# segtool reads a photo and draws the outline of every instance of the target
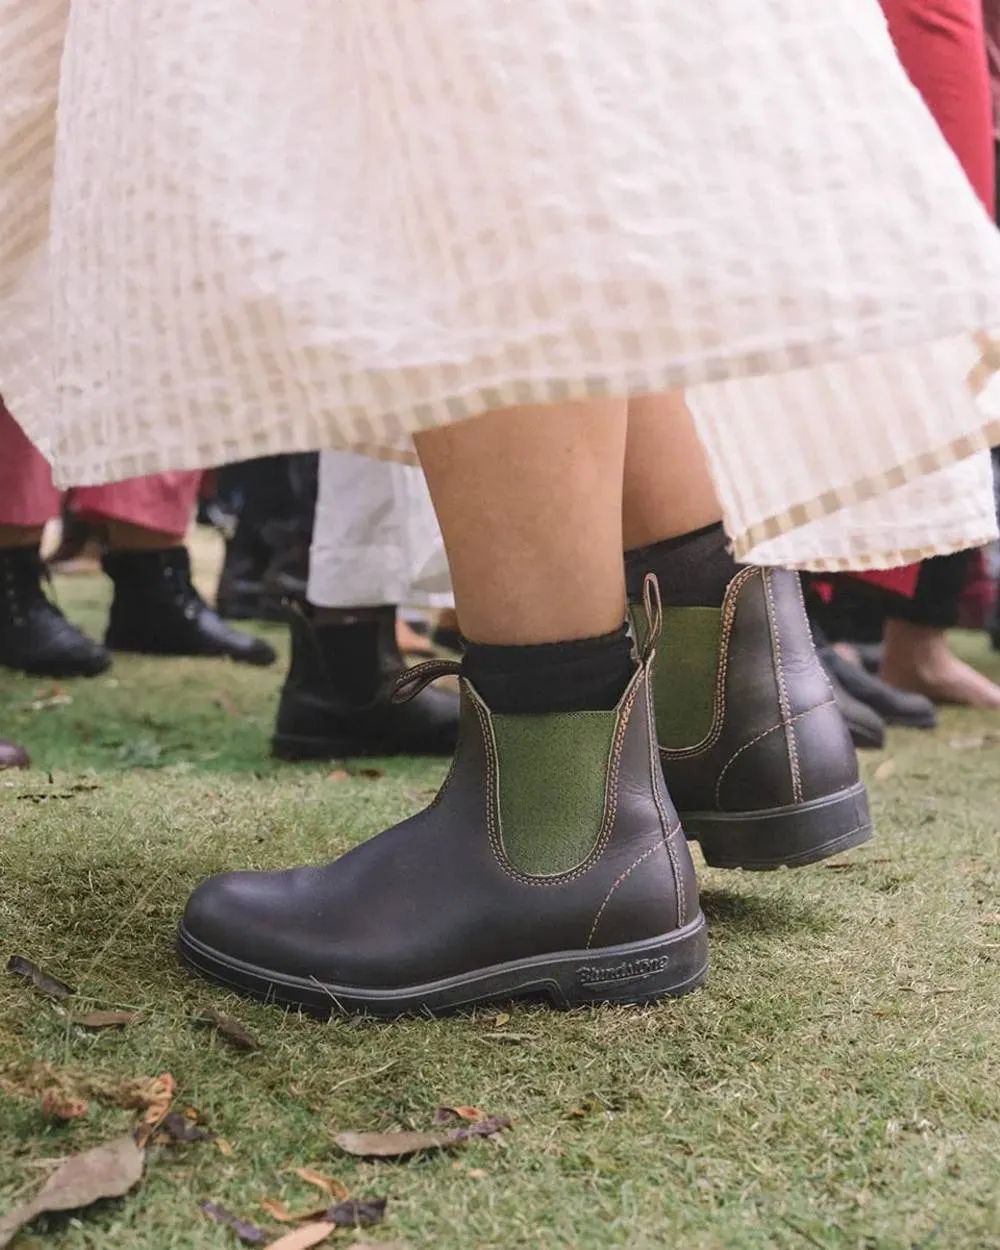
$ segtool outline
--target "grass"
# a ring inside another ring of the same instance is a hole
[[[108,677],[64,685],[73,702],[44,705],[53,683],[2,675],[0,729],[30,747],[37,771],[0,779],[0,955],[27,954],[100,1005],[139,1007],[148,1020],[127,1030],[85,1035],[22,983],[0,976],[0,1212],[39,1181],[35,1161],[89,1146],[127,1126],[128,1113],[93,1105],[87,1117],[56,1128],[43,1120],[36,1099],[17,1092],[20,1075],[35,1062],[111,1080],[172,1071],[182,1105],[194,1103],[235,1150],[227,1157],[208,1144],[159,1150],[135,1193],[77,1217],[53,1216],[24,1233],[17,1247],[186,1250],[237,1245],[232,1232],[206,1223],[196,1205],[206,1198],[267,1224],[257,1204],[266,1196],[305,1206],[315,1195],[284,1168],[311,1164],[362,1194],[388,1195],[388,1221],[368,1239],[445,1250],[469,1247],[762,1247],[983,1248],[1000,1246],[1000,745],[969,746],[994,723],[982,714],[947,712],[937,734],[895,733],[886,752],[865,756],[880,836],[870,846],[832,865],[764,877],[704,871],[702,882],[713,945],[713,972],[705,992],[652,1009],[565,1013],[516,1008],[500,1028],[494,1011],[439,1021],[319,1023],[231,997],[182,973],[172,956],[173,929],[186,895],[204,875],[232,866],[275,866],[330,857],[415,809],[443,775],[438,763],[387,761],[382,779],[330,780],[330,768],[276,766],[266,756],[280,675],[213,662],[121,659]],[[338,1154],[332,1136],[340,1129],[428,1126],[436,1106],[468,1102],[515,1120],[505,1150],[483,1142],[463,1153],[396,1164],[355,1163]],[[238,1054],[189,1019],[208,1004],[237,1015],[264,1043],[256,1054]],[[106,592],[100,579],[65,579],[58,592],[74,619],[99,631]],[[1000,664],[968,636],[959,645],[999,677]]]

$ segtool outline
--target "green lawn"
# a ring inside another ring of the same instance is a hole
[[[51,1217],[23,1233],[16,1247],[167,1249],[238,1246],[232,1231],[209,1224],[197,1209],[205,1198],[274,1229],[257,1204],[265,1197],[308,1206],[316,1195],[286,1168],[307,1164],[346,1183],[356,1196],[388,1196],[387,1222],[366,1240],[446,1250],[470,1247],[886,1247],[956,1250],[1000,1245],[1000,741],[982,737],[1000,718],[949,711],[936,734],[895,733],[886,752],[865,757],[879,833],[870,846],[827,866],[763,876],[704,872],[701,884],[713,942],[713,971],[705,991],[659,1008],[557,1014],[535,1008],[433,1021],[321,1023],[243,1001],[191,979],[174,963],[173,929],[187,894],[204,875],[228,867],[275,866],[333,856],[419,806],[443,775],[439,763],[385,762],[381,779],[331,780],[330,768],[277,766],[266,755],[282,668],[264,672],[216,662],[120,660],[107,677],[64,685],[0,675],[0,729],[32,750],[36,771],[0,778],[0,956],[28,955],[101,1007],[136,1007],[147,1020],[124,1030],[87,1034],[26,985],[0,973],[0,1214],[47,1175],[37,1164],[124,1131],[131,1115],[93,1100],[88,1117],[51,1126],[27,1088],[39,1064],[95,1081],[173,1073],[180,1106],[195,1105],[234,1151],[226,1156],[209,1143],[155,1149],[141,1188],[78,1217]],[[489,1142],[401,1163],[359,1163],[340,1155],[332,1139],[339,1130],[429,1126],[435,1107],[465,1102],[514,1120],[503,1149]],[[262,1041],[257,1053],[239,1054],[190,1019],[210,1004],[238,1016]],[[100,578],[63,579],[57,593],[74,618],[98,631],[107,594]],[[961,648],[1000,675],[981,641],[966,637]]]

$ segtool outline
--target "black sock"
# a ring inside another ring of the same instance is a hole
[[[322,654],[324,669],[338,695],[351,703],[366,704],[375,698],[384,684],[387,675],[403,671],[405,665],[395,640],[396,606],[383,606],[332,610],[323,608],[321,618],[313,617],[313,631]]]
[[[625,570],[629,601],[635,603],[641,601],[643,581],[648,572],[656,575],[664,604],[679,607],[721,607],[727,587],[740,568],[729,553],[726,537],[721,522],[677,537],[625,552]]]
[[[624,625],[612,633],[592,638],[556,643],[519,646],[499,646],[466,641],[462,671],[492,711],[499,713],[536,713],[610,710],[616,707],[635,669],[628,629]]]

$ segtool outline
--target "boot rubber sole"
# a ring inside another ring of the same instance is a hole
[[[859,782],[848,789],[810,801],[768,810],[745,812],[681,813],[680,818],[687,837],[699,842],[706,863],[712,867],[761,871],[800,867],[815,863],[862,844],[871,838],[873,830],[865,784]]]
[[[182,921],[178,934],[179,959],[193,971],[253,997],[325,1017],[351,1013],[383,1018],[446,1013],[488,1003],[501,1003],[523,998],[548,1000],[553,1007],[564,1009],[609,1004],[644,1004],[694,991],[705,981],[708,965],[705,917],[699,912],[698,918],[670,934],[611,947],[559,952],[503,963],[424,984],[385,989],[323,983],[315,978],[293,977],[243,962],[205,945],[189,934]]]

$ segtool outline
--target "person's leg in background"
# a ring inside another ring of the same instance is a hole
[[[880,0],[901,62],[962,165],[968,179],[992,217],[995,213],[996,176],[993,111],[982,0]],[[957,623],[959,606],[969,564],[967,552],[923,562],[913,599],[894,598],[887,613],[881,678],[891,685],[923,694],[937,702],[1000,708],[1000,687],[954,655],[945,631]]]
[[[206,882],[191,898],[181,930],[181,953],[193,966],[239,986],[322,1011],[331,1004],[383,1014],[442,1008],[530,990],[564,1004],[646,1000],[691,989],[705,977],[704,928],[691,859],[662,778],[652,720],[651,666],[659,625],[655,588],[647,587],[645,637],[637,666],[628,632],[622,547],[622,488],[628,404],[612,400],[510,410],[419,435],[416,440],[448,552],[459,618],[468,644],[463,663],[463,711],[457,751],[449,779],[431,806],[324,867],[265,874],[233,873]],[[692,524],[687,507],[678,504],[674,533]],[[431,664],[413,683],[454,666]]]
[[[109,651],[69,622],[44,592],[45,568],[39,551],[45,523],[59,515],[60,495],[53,485],[49,465],[0,401],[0,600],[0,666],[51,677],[93,676],[106,670],[112,661]]]
[[[954,555],[925,561],[921,566],[916,591],[910,600],[893,599],[885,625],[881,676],[887,682],[901,689],[922,693],[936,702],[987,708],[1000,708],[1000,686],[956,656],[949,645],[946,631],[957,626],[961,596],[966,582],[972,552],[959,552]]]
[[[264,641],[229,627],[205,602],[192,582],[190,555],[183,539],[193,514],[201,476],[200,472],[170,472],[125,480],[107,486],[83,488],[72,491],[72,506],[79,517],[100,523],[107,538],[103,567],[115,585],[105,642],[109,650],[163,655],[222,656],[257,665],[271,664],[276,657],[274,649]]]
[[[329,451],[320,456],[318,496],[310,557],[306,602],[292,608],[292,661],[282,692],[273,744],[274,755],[289,760],[399,754],[448,755],[454,750],[458,729],[458,698],[447,691],[427,689],[405,704],[392,703],[389,693],[405,666],[395,638],[398,605],[437,607],[451,602],[447,565],[427,488],[420,469]]]

